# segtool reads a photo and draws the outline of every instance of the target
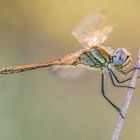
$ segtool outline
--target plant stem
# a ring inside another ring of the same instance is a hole
[[[129,105],[132,98],[132,96],[134,89],[132,89],[128,88],[125,99],[124,98],[124,103],[121,109],[123,115],[126,116],[126,114],[128,110]],[[118,140],[122,127],[125,119],[120,116],[118,117],[120,118],[118,118],[114,132],[112,136],[112,139],[110,140]],[[138,76],[139,70],[135,70],[132,76],[132,81],[131,79],[130,85],[131,87],[135,87],[137,78]],[[140,67],[140,48],[139,50],[136,64],[136,67]]]

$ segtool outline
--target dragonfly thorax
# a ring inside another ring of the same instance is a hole
[[[81,54],[77,59],[77,64],[82,64],[87,66],[96,68],[107,67],[107,66],[109,63],[109,58],[110,57],[106,58],[104,56],[99,50],[95,49],[91,49],[90,51],[86,51]]]

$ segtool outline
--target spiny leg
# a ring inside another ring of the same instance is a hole
[[[109,75],[112,83],[114,87],[125,88],[129,88],[136,89],[134,87],[122,85],[116,85],[115,83],[111,72],[110,69],[108,69]]]
[[[133,67],[133,68],[129,70],[126,72],[122,70],[117,69],[119,70],[118,71],[122,73],[124,75],[130,74],[129,73],[134,71],[135,70],[140,70],[140,67]]]
[[[125,118],[121,112],[121,109],[114,104],[105,94],[104,85],[105,80],[104,76],[105,78],[104,73],[102,73],[101,78],[101,91],[104,98],[108,101],[111,106],[113,106],[114,109],[118,112],[119,112],[119,114],[123,117],[121,118]]]
[[[122,81],[121,82],[111,68],[110,71],[115,79],[119,84],[124,83],[132,79],[132,77],[129,78]],[[139,77],[138,76],[138,78],[139,78]]]

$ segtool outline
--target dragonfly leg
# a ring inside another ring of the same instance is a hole
[[[133,67],[133,68],[129,70],[126,72],[122,70],[117,70],[120,72],[124,75],[126,75],[135,70],[140,70],[140,67]]]
[[[108,69],[109,75],[112,83],[114,87],[124,88],[128,88],[135,89],[134,87],[122,85],[116,85],[113,78],[113,74],[111,73],[110,69]]]
[[[132,77],[126,79],[122,81],[121,82],[111,68],[110,70],[111,73],[115,79],[119,84],[124,83],[132,79]],[[139,77],[140,76],[136,77],[139,78]]]
[[[105,80],[104,76],[105,78],[104,73],[102,73],[101,86],[101,91],[103,96],[109,103],[118,113],[119,111],[119,114],[123,117],[121,118],[125,118],[121,112],[121,109],[114,104],[105,94],[104,85]]]

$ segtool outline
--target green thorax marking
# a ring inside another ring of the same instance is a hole
[[[77,64],[82,64],[87,65],[91,67],[94,67],[99,68],[106,65],[107,61],[100,53],[98,50],[94,49],[89,52],[85,52],[80,55],[77,59]]]
[[[100,56],[102,55],[98,52],[100,51],[94,50],[90,52],[90,55],[102,64],[106,63],[105,62],[105,58],[104,60],[103,56]]]

